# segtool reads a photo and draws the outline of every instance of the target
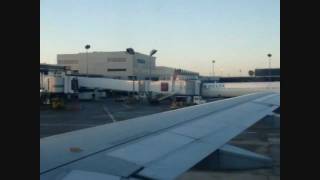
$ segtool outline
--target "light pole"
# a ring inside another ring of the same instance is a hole
[[[269,62],[269,69],[268,73],[269,77],[269,81],[271,82],[271,60],[272,54],[268,53],[270,54],[267,54]]]
[[[151,95],[151,85],[150,87],[151,83],[150,85],[151,81],[151,66],[152,56],[158,51],[154,49],[152,51],[151,49],[149,56],[150,56],[149,65],[149,80],[148,91],[150,97]]]
[[[214,73],[214,66],[215,60],[212,60],[212,76],[216,75]]]
[[[133,56],[133,62],[132,60],[133,63],[132,63],[134,67],[134,64],[135,57],[134,59],[135,55],[134,57],[135,53],[135,52],[133,48],[127,48],[126,51],[127,53]],[[134,74],[133,73],[132,79],[133,85],[132,83],[133,89],[132,96],[134,94],[135,88]],[[134,68],[133,66],[133,70]]]
[[[89,50],[91,46],[89,44],[85,46],[86,52],[86,73],[88,77],[88,50]]]

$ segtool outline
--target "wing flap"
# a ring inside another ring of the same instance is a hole
[[[62,180],[107,180],[121,180],[121,177],[117,176],[110,175],[106,174],[104,174],[93,172],[81,171],[77,170],[73,170],[65,176]]]
[[[74,170],[77,170],[85,172],[92,172],[96,173],[122,177],[128,177],[143,168],[142,167],[142,166],[137,165],[137,164],[114,157],[108,156],[103,152],[97,154],[78,161],[69,164],[59,168],[57,168],[41,175],[40,176],[42,180],[61,179],[61,177],[65,177],[67,173],[68,174]]]
[[[195,141],[191,143],[170,154],[151,164],[146,166],[143,170],[138,173],[138,175],[143,177],[155,179],[173,179],[182,173],[189,169],[195,164],[202,160],[205,157],[212,153],[215,146],[211,144],[205,143],[199,141]]]

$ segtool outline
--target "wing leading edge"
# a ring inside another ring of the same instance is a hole
[[[280,106],[280,95],[275,93],[257,93],[190,107],[151,115],[120,122],[72,132],[46,138],[40,139],[40,175],[41,179],[61,179],[69,177],[76,171],[98,173],[111,176],[128,178],[133,177],[139,177],[155,179],[172,179],[178,176],[221,147],[234,137],[267,115]],[[76,152],[70,152],[70,147],[77,147],[82,151]]]

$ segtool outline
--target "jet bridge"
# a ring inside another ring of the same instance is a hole
[[[138,92],[142,90],[141,85],[143,82],[128,80],[113,79],[109,78],[101,77],[77,77],[79,84],[80,89],[82,87],[90,89],[97,89],[112,90],[117,91],[134,92]]]

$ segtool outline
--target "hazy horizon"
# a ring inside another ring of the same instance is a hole
[[[63,0],[41,0],[40,5],[40,63],[46,63],[55,64],[57,54],[74,53],[84,52],[84,46],[89,43],[92,47],[89,51],[123,51],[130,46],[138,52],[148,54],[151,49],[158,49],[156,62],[157,66],[166,66],[186,69],[199,72],[202,76],[212,74],[212,60],[215,60],[215,74],[224,76],[231,75],[240,75],[240,69],[242,75],[248,75],[248,70],[268,67],[268,53],[272,53],[272,68],[280,67],[280,2],[275,0],[155,0]]]

